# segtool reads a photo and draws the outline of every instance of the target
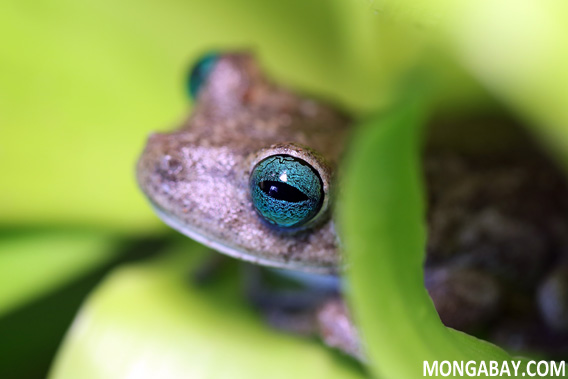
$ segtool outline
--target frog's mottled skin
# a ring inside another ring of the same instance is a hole
[[[343,149],[348,130],[348,119],[335,109],[292,93],[268,82],[261,73],[254,59],[248,54],[227,54],[221,56],[200,92],[191,116],[179,130],[172,133],[151,135],[138,165],[138,179],[141,187],[164,220],[175,229],[226,254],[259,264],[320,273],[334,273],[340,261],[334,223],[327,210],[332,193],[332,181],[333,173]],[[294,155],[319,168],[324,186],[325,197],[324,212],[316,224],[302,231],[292,233],[276,229],[260,219],[251,202],[248,183],[251,169],[261,158],[276,153]]]
[[[429,198],[427,256],[425,274],[425,284],[444,324],[471,333],[483,333],[486,338],[514,351],[529,352],[537,350],[559,358],[568,354],[568,249],[568,186],[561,171],[535,151],[526,150],[521,154],[517,152],[499,156],[471,156],[451,154],[429,153],[424,159]]]

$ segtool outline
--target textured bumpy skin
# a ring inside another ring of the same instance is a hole
[[[483,333],[483,337],[513,351],[524,352],[536,351],[563,358],[568,355],[568,248],[568,184],[560,171],[539,153],[527,149],[521,154],[508,153],[502,156],[472,156],[429,152],[425,158],[425,170],[428,187],[428,236],[425,284],[444,324],[469,333]]]
[[[152,134],[139,161],[137,171],[139,184],[165,222],[183,233],[224,253],[259,264],[322,273],[335,273],[340,261],[334,225],[329,213],[333,173],[343,149],[348,131],[349,119],[331,107],[296,95],[267,81],[250,55],[244,54],[226,54],[219,57],[200,90],[191,116],[177,132]],[[317,217],[302,230],[286,231],[271,226],[257,214],[251,200],[249,182],[251,170],[263,158],[274,153],[289,155],[302,159],[317,169],[322,180],[325,200]]]

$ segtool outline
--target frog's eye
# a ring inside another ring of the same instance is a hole
[[[252,171],[250,179],[250,188],[252,200],[257,212],[269,223],[282,228],[292,228],[301,226],[311,220],[318,212],[322,206],[324,195],[322,180],[316,170],[309,164],[303,160],[287,155],[272,155],[259,162]]]
[[[209,53],[201,58],[193,67],[191,71],[188,83],[188,89],[190,94],[193,99],[195,99],[202,86],[207,80],[212,70],[219,58],[219,54],[213,53]]]

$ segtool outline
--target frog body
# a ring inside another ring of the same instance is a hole
[[[332,106],[296,94],[267,80],[254,58],[245,52],[205,57],[193,72],[190,91],[195,98],[192,114],[176,132],[152,134],[138,163],[137,175],[140,186],[161,218],[174,229],[222,253],[259,265],[311,274],[338,275],[343,265],[333,215],[333,204],[339,188],[337,169],[351,130],[349,117]],[[425,284],[443,322],[450,326],[469,332],[484,330],[514,348],[520,333],[504,333],[505,328],[491,326],[527,318],[527,332],[521,336],[531,341],[530,331],[568,331],[564,318],[567,308],[568,276],[557,274],[554,280],[545,281],[566,246],[568,186],[560,173],[548,163],[531,155],[503,159],[490,159],[481,164],[474,159],[430,152],[424,159],[428,197],[428,222],[429,230],[425,276]],[[360,358],[362,351],[347,310],[336,295],[313,307],[319,333],[328,344]],[[544,317],[537,316],[534,294],[542,281],[547,283],[538,294]],[[568,336],[562,335],[556,343],[568,352]],[[319,282],[333,282],[332,287],[338,287],[336,278]]]

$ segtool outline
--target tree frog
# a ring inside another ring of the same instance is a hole
[[[318,275],[337,275],[343,265],[333,217],[333,204],[339,191],[337,170],[351,129],[351,119],[333,106],[299,95],[268,80],[251,53],[206,54],[194,67],[189,82],[189,91],[194,99],[193,112],[177,132],[152,134],[138,163],[137,175],[140,186],[163,221],[180,232],[224,254],[259,265]],[[546,252],[549,238],[531,224],[511,218],[511,211],[495,205],[508,199],[514,212],[517,199],[525,195],[526,171],[505,165],[499,173],[454,157],[430,155],[424,160],[429,190],[429,217],[430,232],[425,283],[443,321],[448,325],[467,331],[473,330],[496,318],[510,281],[530,276],[532,289],[543,275],[551,257]],[[361,344],[344,304],[335,297],[316,309],[318,329],[326,342],[358,357],[362,356]],[[537,196],[547,196],[548,186]],[[516,250],[524,253],[512,258]],[[514,268],[500,270],[508,264]]]

